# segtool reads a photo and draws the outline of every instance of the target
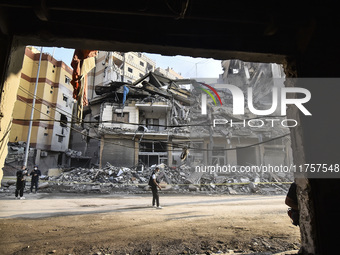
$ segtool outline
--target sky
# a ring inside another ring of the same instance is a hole
[[[156,67],[160,67],[164,69],[170,67],[176,72],[181,74],[185,78],[218,78],[219,74],[223,73],[220,60],[215,60],[211,58],[208,59],[204,58],[195,58],[187,56],[164,56],[159,54],[143,53],[149,58],[156,62]],[[53,47],[43,47],[43,52],[53,55],[56,60],[62,60],[66,65],[70,66],[74,51],[74,49],[63,48]],[[34,46],[39,50],[40,50],[40,47]]]
[[[169,67],[178,73],[179,73],[185,78],[218,78],[223,72],[221,65],[221,61],[210,58],[209,59],[203,58],[195,58],[187,56],[179,56],[181,55],[173,56],[165,56],[157,54],[143,53],[148,57],[156,62],[156,66],[165,69]]]

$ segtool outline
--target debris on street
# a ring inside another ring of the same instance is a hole
[[[236,195],[249,194],[271,195],[286,194],[290,184],[293,180],[292,175],[276,174],[265,174],[243,173],[242,175],[235,173],[210,173],[196,172],[194,168],[187,165],[183,165],[176,167],[170,167],[163,164],[159,166],[161,170],[158,175],[158,180],[163,188],[162,192],[184,193],[189,192]],[[59,170],[60,174],[55,176],[43,176],[38,189],[42,189],[46,192],[83,192],[88,193],[92,192],[101,193],[123,192],[134,193],[142,193],[149,192],[148,180],[156,164],[142,171],[137,167],[130,168],[113,166],[109,162],[102,168],[67,168]],[[11,192],[15,187],[15,179],[5,179],[2,182],[3,192]]]

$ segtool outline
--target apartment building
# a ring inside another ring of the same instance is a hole
[[[34,148],[35,153],[33,158],[29,158],[29,164],[39,164],[40,169],[45,170],[63,164],[65,159],[64,152],[68,149],[69,145],[70,128],[68,123],[71,121],[73,106],[73,97],[72,99],[73,88],[70,83],[72,75],[72,69],[63,62],[55,59],[47,53],[42,53],[36,95],[30,142],[30,148]],[[14,145],[19,143],[22,144],[27,141],[33,98],[39,65],[40,51],[32,47],[26,47],[24,59],[21,74],[20,84],[17,95],[17,100],[14,106],[12,127],[9,140],[10,144]],[[6,161],[10,164],[10,159]],[[10,158],[10,153],[7,158]]]
[[[155,62],[143,54],[139,52],[113,52],[99,51],[99,52],[96,58],[96,66],[88,75],[88,99],[91,99],[96,96],[95,91],[95,86],[100,85],[107,85],[111,82],[125,82],[131,84],[145,75],[151,71],[155,71],[156,64]]]
[[[169,67],[165,69],[158,67],[155,69],[155,73],[158,74],[159,74],[173,80],[184,79],[184,77],[180,74],[175,71],[171,68]]]

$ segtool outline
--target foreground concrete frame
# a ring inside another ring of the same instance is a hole
[[[21,65],[24,54],[24,47],[28,44],[77,48],[95,48],[100,50],[149,51],[164,53],[180,54],[193,55],[205,57],[218,55],[218,51],[210,50],[196,51],[190,48],[167,47],[160,45],[153,46],[142,44],[116,43],[101,41],[62,39],[51,42],[46,39],[3,36],[0,41],[2,49],[0,57],[1,63],[1,103],[0,107],[1,115],[1,125],[0,136],[1,140],[0,163],[2,168],[7,152],[7,143],[8,135],[11,125],[11,117],[19,83]],[[314,85],[306,88],[312,92],[312,100],[308,106],[314,118],[301,117],[294,109],[288,111],[288,117],[300,119],[301,125],[298,129],[294,129],[291,134],[294,164],[313,163],[339,163],[339,134],[339,115],[337,111],[340,107],[339,102],[340,86],[326,87]],[[297,182],[301,212],[301,237],[304,254],[334,254],[338,247],[340,223],[339,216],[340,184],[339,179],[313,179],[299,178]],[[287,77],[334,77],[339,76],[339,65],[336,58],[332,57],[333,52],[329,51],[315,53],[315,51],[305,53],[294,57],[287,57],[274,55],[246,53],[220,52],[221,59],[237,57],[245,61],[277,62],[284,65]],[[324,47],[326,45],[314,45],[315,48]],[[328,112],[331,116],[326,116],[324,112]],[[333,110],[335,114],[331,115]]]

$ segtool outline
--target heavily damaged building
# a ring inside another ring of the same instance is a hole
[[[250,112],[247,108],[244,116],[236,117],[232,113],[233,96],[228,89],[219,88],[218,84],[213,85],[220,97],[220,105],[215,104],[212,97],[207,100],[208,114],[202,114],[202,87],[210,85],[187,79],[170,79],[153,72],[150,72],[132,84],[116,81],[94,87],[96,96],[89,100],[89,106],[85,110],[86,114],[83,125],[83,139],[86,144],[86,151],[92,153],[92,163],[103,167],[108,161],[111,165],[130,167],[136,166],[145,167],[164,163],[170,167],[185,164],[195,166],[202,164],[207,165],[231,165],[235,166],[246,165],[289,165],[292,161],[289,134],[289,128],[280,124],[285,117],[279,117],[273,114],[274,120],[264,120]],[[253,87],[258,99],[254,104],[258,109],[267,108],[271,101],[271,87],[276,86],[283,86],[274,82],[273,77],[285,78],[267,70],[267,66],[259,66],[253,71],[257,74],[249,78],[248,86]],[[214,120],[229,120],[229,124],[225,123],[215,125]],[[234,121],[234,125],[230,125],[230,120]],[[261,74],[261,80],[256,77]],[[182,156],[187,153],[186,158]]]
[[[101,85],[107,86],[111,81],[121,81],[126,83],[131,84],[142,77],[149,72],[155,70],[156,63],[145,55],[139,52],[129,52],[107,51],[99,51],[95,59],[96,63],[96,67],[88,74],[89,78],[88,91],[88,98],[90,99],[96,96],[95,91],[95,86]]]
[[[109,2],[79,6],[79,2],[46,1],[42,4],[14,1],[10,3],[2,1],[1,8],[1,71],[1,136],[3,141],[7,141],[15,99],[20,81],[20,73],[26,45],[39,45],[87,49],[154,52],[166,55],[173,55],[177,54],[220,59],[240,59],[244,61],[255,62],[278,63],[282,64],[288,77],[299,77],[324,78],[339,77],[339,50],[336,30],[339,23],[336,2],[311,2],[307,5],[302,2],[253,2],[249,3],[227,2],[187,1],[188,4],[178,4],[175,11],[162,1],[142,2],[137,6],[134,1]],[[309,90],[314,97],[307,105],[313,116],[306,116],[295,109],[287,113],[287,117],[299,120],[300,126],[290,129],[295,165],[319,163],[331,166],[339,161],[338,143],[339,116],[327,114],[340,107],[338,97],[340,90],[337,79],[317,80],[298,86]],[[297,180],[298,199],[300,207],[301,248],[303,254],[338,254],[338,246],[340,222],[339,217],[340,207],[333,201],[339,201],[340,193],[339,178],[313,178],[307,173]],[[2,146],[2,165],[7,153],[7,146]],[[130,24],[144,24],[144,30]],[[127,19],[131,22],[116,22]],[[320,135],[321,129],[326,131]],[[65,18],[60,23],[60,17]],[[90,22],[88,17],[93,17]]]
[[[179,84],[190,82],[187,80],[182,80],[174,81],[151,72],[146,75],[132,84],[128,84],[123,82],[111,82],[109,86],[96,86],[96,92],[97,96],[89,100],[88,115],[85,120],[89,119],[91,123],[96,122],[90,128],[84,120],[84,127],[88,127],[87,131],[88,137],[95,138],[96,142],[95,148],[99,151],[98,160],[98,164],[105,165],[107,161],[113,165],[122,166],[134,166],[140,164],[146,166],[163,163],[173,165],[173,160],[180,161],[181,148],[172,148],[173,141],[177,139],[181,140],[188,139],[189,130],[185,133],[177,131],[179,124],[186,122],[190,104],[190,92],[180,88]]]
[[[252,104],[258,110],[271,108],[272,102],[273,87],[279,88],[284,86],[283,84],[285,77],[282,67],[276,64],[249,63],[236,60],[229,60],[221,62],[225,72],[222,74],[223,84],[216,84],[209,88],[205,88],[211,91],[215,89],[216,95],[220,100],[220,102],[215,102],[213,97],[209,97],[208,104],[208,110],[206,115],[201,115],[201,100],[195,99],[191,109],[191,122],[192,126],[190,139],[193,143],[192,147],[199,151],[203,151],[203,153],[195,153],[195,158],[199,161],[209,165],[225,165],[225,164],[242,166],[247,165],[288,165],[292,163],[291,146],[289,135],[289,130],[285,116],[280,116],[278,112],[279,107],[270,115],[263,117],[257,115],[251,112],[248,107],[247,97],[244,99],[244,115],[236,115],[232,112],[234,100],[233,95],[230,90],[225,88],[224,84],[232,84],[239,88],[247,95],[247,89],[252,88],[254,98]],[[203,94],[201,90],[193,89],[192,96],[198,98]]]

